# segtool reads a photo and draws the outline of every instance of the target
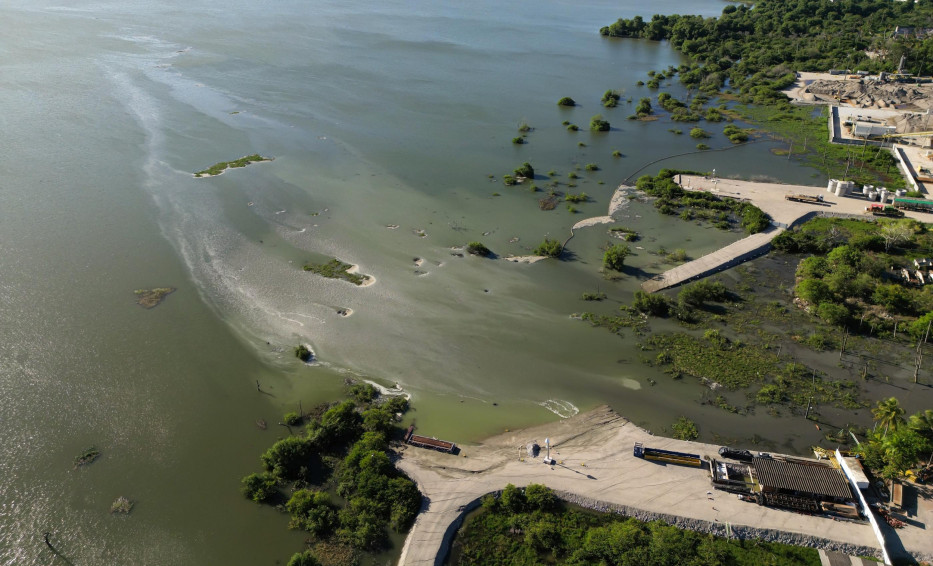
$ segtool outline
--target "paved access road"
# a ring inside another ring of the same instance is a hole
[[[787,540],[804,542],[817,537],[838,543],[837,549],[846,545],[876,548],[876,540],[869,525],[837,521],[769,508],[738,500],[736,496],[711,489],[708,472],[694,468],[660,464],[633,457],[633,443],[639,441],[650,447],[717,456],[718,446],[654,437],[606,407],[558,422],[499,435],[478,446],[464,447],[458,456],[409,447],[403,448],[398,466],[416,481],[426,500],[426,505],[413,526],[402,553],[399,565],[440,565],[467,506],[485,494],[500,490],[509,483],[519,486],[536,483],[589,500],[724,526],[727,522],[735,531],[747,527],[784,532]],[[543,447],[546,436],[552,441],[552,455],[561,463],[553,466],[521,456],[527,443],[535,439]],[[932,538],[924,544],[926,553],[933,554]]]

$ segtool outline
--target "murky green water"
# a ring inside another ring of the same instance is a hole
[[[258,468],[257,454],[285,431],[271,424],[300,400],[306,406],[338,396],[347,375],[401,386],[414,396],[414,417],[424,432],[462,442],[606,402],[645,426],[660,428],[681,415],[723,420],[695,403],[696,388],[664,380],[649,388],[632,339],[622,339],[569,318],[570,313],[592,308],[608,311],[630,300],[638,280],[606,282],[598,271],[606,227],[581,230],[567,248],[574,260],[523,265],[454,255],[454,247],[479,239],[501,256],[527,253],[547,235],[563,239],[582,217],[603,215],[616,184],[653,158],[692,150],[696,140],[666,132],[673,124],[628,122],[629,104],[603,111],[598,97],[612,87],[635,99],[657,94],[635,84],[647,71],[681,63],[665,44],[603,40],[595,31],[616,18],[660,11],[716,14],[721,1],[471,4],[328,2],[74,2],[12,1],[0,8],[5,34],[0,105],[5,157],[0,164],[0,416],[0,563],[23,565],[51,563],[41,533],[52,530],[55,545],[72,564],[272,564],[301,547],[302,535],[287,531],[281,514],[246,502],[237,492],[240,477]],[[618,219],[645,235],[629,264],[636,270],[659,271],[656,248],[684,248],[694,258],[740,236],[657,216],[650,205],[633,201]],[[574,167],[595,161],[602,169],[576,181],[592,198],[576,216],[564,209],[538,211],[538,194],[492,182],[524,161],[565,180]],[[765,143],[723,153],[679,158],[663,164],[818,184],[812,173],[770,155]],[[378,281],[365,289],[303,273],[301,263],[330,256],[355,264]],[[255,152],[276,160],[208,179],[193,179],[190,172]],[[134,304],[134,288],[178,287],[162,306],[147,312]],[[300,341],[313,344],[321,364],[306,368],[289,351]],[[91,444],[103,451],[100,461],[75,471],[71,460]],[[109,516],[109,504],[121,494],[138,503],[130,517]],[[614,127],[605,135],[586,132],[589,117],[601,111]],[[611,300],[596,306],[578,300],[581,292],[600,288]],[[535,128],[524,147],[510,144],[522,119]],[[582,106],[563,110],[554,103],[572,95]],[[564,119],[584,129],[567,133]],[[684,95],[675,83],[664,89]]]

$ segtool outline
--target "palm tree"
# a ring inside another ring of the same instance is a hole
[[[933,409],[928,409],[910,416],[909,423],[910,428],[922,434],[927,435],[933,433]],[[933,461],[933,452],[928,463],[928,467]]]
[[[906,411],[899,405],[898,401],[894,396],[884,401],[879,401],[876,408],[872,409],[874,419],[880,425],[884,426],[884,436],[886,436],[889,428],[897,429],[900,424],[904,422],[903,416]]]

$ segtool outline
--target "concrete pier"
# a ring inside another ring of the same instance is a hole
[[[749,201],[771,216],[774,225],[768,230],[745,238],[697,259],[671,269],[643,283],[642,288],[647,292],[654,292],[688,282],[734,266],[764,254],[770,249],[770,241],[781,232],[816,215],[855,217],[873,220],[877,217],[865,214],[865,208],[871,202],[857,196],[838,197],[826,191],[825,187],[818,187],[744,181],[697,176],[681,175],[678,181],[684,189],[707,191],[722,197]],[[786,200],[785,196],[794,194],[824,197],[823,203],[807,203]],[[933,222],[933,215],[917,212],[905,211],[906,216],[925,222]]]
[[[716,272],[724,270],[764,254],[770,250],[772,239],[785,229],[772,226],[766,231],[752,235],[690,262],[680,265],[644,282],[641,286],[644,291],[651,293],[710,275]]]

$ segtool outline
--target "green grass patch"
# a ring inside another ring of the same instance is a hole
[[[607,513],[597,513],[565,505],[557,501],[548,488],[533,484],[521,490],[509,484],[498,497],[490,495],[484,498],[482,510],[468,519],[454,541],[450,564],[454,566],[531,565],[564,565],[633,564],[649,566],[673,564],[727,564],[741,566],[768,564],[786,566],[819,566],[819,553],[814,549],[753,540],[727,539],[674,527],[661,521],[644,522]]]
[[[847,178],[859,184],[884,185],[891,189],[905,188],[906,184],[896,165],[896,160],[889,151],[871,146],[857,146],[833,144],[828,141],[827,128],[828,115],[825,108],[815,115],[813,108],[808,106],[775,105],[763,106],[739,105],[733,108],[745,120],[755,124],[758,128],[787,143],[781,152],[787,156],[788,150],[805,164],[822,172],[829,178]]]

